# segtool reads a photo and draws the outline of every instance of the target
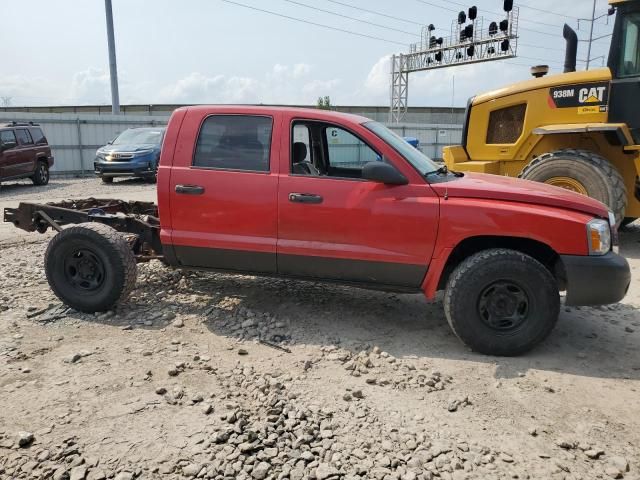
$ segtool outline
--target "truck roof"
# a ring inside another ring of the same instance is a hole
[[[249,114],[269,114],[277,112],[283,112],[292,114],[309,119],[329,121],[345,120],[357,123],[363,123],[372,121],[370,118],[352,114],[320,109],[282,106],[244,105],[198,105],[194,106],[182,107],[176,110],[189,110],[211,114],[238,114],[242,113]]]

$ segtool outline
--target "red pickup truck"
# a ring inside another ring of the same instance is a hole
[[[623,298],[631,281],[628,262],[616,253],[617,233],[612,214],[598,201],[551,186],[496,176],[450,172],[430,160],[383,125],[363,117],[311,109],[240,106],[199,106],[180,108],[172,114],[163,143],[158,178],[158,204],[88,199],[46,205],[27,203],[5,210],[5,220],[29,231],[59,230],[46,251],[45,266],[50,287],[63,302],[86,313],[110,309],[135,286],[136,262],[157,258],[175,268],[207,269],[341,283],[390,291],[422,293],[432,300],[443,289],[445,314],[456,335],[475,351],[497,355],[520,355],[549,335],[558,318],[563,290],[566,305],[590,305],[615,303]]]

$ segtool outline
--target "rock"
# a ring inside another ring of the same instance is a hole
[[[64,358],[64,363],[71,363],[71,364],[75,363],[81,359],[82,357],[83,356],[79,353],[74,353]]]
[[[53,480],[69,480],[69,473],[66,468],[61,466],[54,471],[53,476]]]
[[[609,458],[607,463],[611,466],[615,467],[616,468],[620,471],[624,473],[629,471],[629,464],[626,458],[619,456],[614,456],[610,458]]]
[[[353,398],[359,399],[363,399],[364,397],[362,390],[354,390],[352,393]]]
[[[569,450],[570,449],[574,449],[577,447],[577,443],[574,441],[569,439],[563,438],[556,440],[556,445],[560,447],[561,448]]]
[[[86,480],[104,480],[107,478],[105,472],[100,469],[94,469],[90,470],[86,478]]]
[[[317,480],[324,480],[330,477],[340,475],[337,469],[325,463],[320,463],[316,469],[315,474]]]
[[[255,319],[248,319],[244,321],[243,321],[241,325],[241,327],[245,329],[254,327],[256,324],[257,323],[253,320]]]
[[[125,471],[126,472],[121,472],[116,475],[114,479],[115,480],[133,480],[133,474]]]
[[[196,477],[201,470],[202,469],[202,465],[193,463],[195,464],[190,464],[184,467],[182,471],[184,476],[191,477]]]
[[[253,478],[257,480],[261,480],[265,479],[270,469],[270,464],[266,462],[259,462],[253,469],[252,473],[251,473]]]
[[[34,436],[33,433],[24,431],[19,431],[17,437],[17,442],[19,447],[24,448],[28,447],[32,444],[34,440]]]
[[[585,455],[589,458],[594,459],[598,459],[603,453],[604,455],[604,450],[595,448],[591,449],[589,449],[585,451]]]
[[[214,410],[212,405],[208,403],[204,403],[201,408],[201,410],[204,415],[208,415],[214,411],[212,410]]]
[[[164,395],[167,391],[165,387],[158,387],[155,389],[155,393],[159,395]]]
[[[237,355],[245,356],[243,355],[248,355],[248,351],[244,349],[240,348],[237,353],[239,354]]]
[[[343,395],[343,400],[346,401],[351,401],[352,399],[352,395],[348,392]]]
[[[501,453],[499,457],[503,462],[508,463],[513,463],[514,459],[509,455],[505,453]]]
[[[333,438],[334,434],[335,433],[331,430],[327,429],[326,430],[322,430],[320,433],[321,438],[324,439],[329,439]]]
[[[528,430],[528,434],[535,437],[536,436],[538,435],[537,428],[535,427],[530,427]]]
[[[179,370],[178,369],[174,367],[174,368],[169,369],[167,373],[168,373],[168,376],[173,377],[177,376],[179,374]]]
[[[77,466],[71,469],[70,474],[69,480],[84,480],[86,476],[87,472],[87,470],[86,466],[82,465],[81,466]]]
[[[612,478],[616,479],[623,478],[623,474],[620,470],[613,466],[607,466],[604,471],[605,471],[605,474]]]
[[[180,318],[179,318],[172,323],[172,326],[176,328],[180,328],[184,327],[184,321]],[[172,315],[175,317],[175,314]]]

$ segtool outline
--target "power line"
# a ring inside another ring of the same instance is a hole
[[[399,45],[406,46],[406,43],[375,36],[352,31],[332,26],[298,18],[248,5],[230,0],[220,0],[220,1],[252,10],[295,21],[307,24],[348,34],[361,37],[385,42]]]
[[[562,25],[558,24],[554,24],[527,19],[520,18],[519,21],[533,23],[556,28],[557,27],[562,28]],[[494,15],[500,16],[504,13],[483,9],[479,9],[480,11]],[[449,0],[449,2],[466,8],[469,5],[459,2]]]
[[[519,42],[518,45],[524,47],[542,49],[552,51],[565,52],[565,50],[563,49],[545,46],[528,44],[526,43]]]
[[[329,2],[356,10],[365,12],[395,20],[404,22],[420,26],[424,26],[422,23],[411,20],[401,18],[390,15],[372,10],[367,9],[358,7],[345,3],[335,0],[325,0]]]
[[[421,36],[416,33],[394,28],[365,20],[356,18],[332,11],[323,9],[292,0],[283,0],[289,3],[325,13],[343,18],[345,18],[362,23],[397,32],[418,37]]]

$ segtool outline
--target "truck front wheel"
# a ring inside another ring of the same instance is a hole
[[[474,351],[488,355],[509,356],[519,355],[529,350],[544,339],[554,327],[559,314],[560,302],[557,282],[549,270],[532,257],[515,250],[497,248],[482,251],[470,256],[459,264],[449,277],[444,298],[444,310],[448,321],[455,334]]]
[[[546,183],[573,191],[593,198],[605,204],[615,214],[618,225],[623,221],[627,203],[627,192],[623,178],[619,171],[605,158],[588,150],[564,149],[540,155],[533,159],[522,171],[519,177],[524,179]]]
[[[75,309],[84,312],[106,311],[120,300],[124,299],[136,285],[136,261],[130,246],[121,234],[108,225],[90,222],[76,225],[62,230],[50,242],[45,254],[45,269],[48,282],[53,291],[62,302]]]

